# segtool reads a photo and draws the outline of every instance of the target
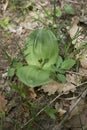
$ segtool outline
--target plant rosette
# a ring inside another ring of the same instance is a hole
[[[55,36],[52,31],[51,31],[47,29],[38,29],[34,31],[30,34],[24,49],[24,56],[26,61],[28,65],[29,66],[24,66],[20,68],[17,69],[17,73],[16,74],[20,80],[21,81],[27,85],[27,86],[34,87],[42,85],[53,81],[50,77],[51,77],[52,69],[52,65],[54,65],[56,63],[58,55],[58,47],[57,40]]]

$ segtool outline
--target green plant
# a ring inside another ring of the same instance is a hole
[[[63,83],[67,82],[65,74],[65,72],[73,67],[74,64],[75,66],[76,61],[70,58],[66,57],[66,58],[64,61],[63,58],[60,56],[59,56],[55,66],[53,66],[54,71],[55,69],[56,75],[55,76],[58,81]]]
[[[58,49],[57,40],[55,36],[52,31],[51,31],[47,29],[38,29],[34,31],[30,34],[30,35],[25,46],[24,53],[26,61],[29,65],[34,65],[44,69],[46,69],[51,66],[51,65],[56,63],[57,58],[58,54]]]
[[[65,42],[64,35],[61,30],[63,29],[65,25],[57,25],[56,21],[58,17],[62,17],[62,13],[60,9],[57,9],[56,4],[56,0],[54,0],[54,5],[53,12],[50,12],[42,6],[43,10],[46,15],[46,18],[52,20],[52,24],[51,27],[45,24],[44,19],[43,21],[38,17],[36,18],[37,20],[45,25],[45,29],[37,29],[32,32],[29,36],[26,44],[24,48],[25,49],[21,51],[23,56],[23,57],[27,63],[28,64],[24,65],[19,61],[16,61],[16,65],[13,64],[15,64],[14,61],[11,68],[8,72],[8,76],[12,76],[15,74],[19,79],[21,81],[28,86],[33,87],[39,86],[53,81],[54,80],[56,80],[60,82],[65,83],[66,81],[65,71],[71,69],[74,65],[76,63],[74,59],[73,61],[73,56],[70,55],[71,41],[70,41],[66,44]],[[59,45],[62,44],[64,50],[63,51],[64,54],[60,56]],[[70,7],[64,6],[65,10],[67,10],[67,11],[71,9]]]
[[[7,17],[2,20],[0,20],[0,27],[5,29],[6,28],[12,25],[9,23],[9,17]]]
[[[16,59],[12,59],[11,61],[12,61],[11,67],[8,71],[8,76],[11,77],[15,75],[18,68],[21,68],[23,65],[21,61],[20,63],[20,61]]]
[[[28,66],[24,66],[18,69],[16,74],[22,82],[23,82],[27,85],[29,86],[29,85],[33,87],[48,83],[52,81],[52,79],[50,78],[52,71],[52,65],[54,65],[56,63],[58,55],[58,50],[57,41],[55,36],[52,32],[52,31],[45,29],[38,29],[31,33],[25,46],[24,53],[26,62],[28,63]]]
[[[28,86],[33,87],[40,86],[40,85],[48,83],[53,81],[53,79],[65,83],[66,81],[65,75],[65,71],[72,68],[75,63],[76,62],[72,59],[68,58],[64,60],[63,60],[61,56],[59,56],[58,51],[58,45],[57,40],[55,36],[52,31],[51,31],[47,29],[37,29],[30,34],[24,49],[23,51],[24,57],[27,63],[27,65],[22,65],[22,63],[18,61],[14,61],[12,65],[12,68],[8,71],[8,75],[11,76],[13,76],[15,73],[19,80],[21,81]]]

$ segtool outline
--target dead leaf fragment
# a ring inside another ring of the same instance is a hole
[[[83,35],[81,33],[82,27],[78,26],[79,20],[79,19],[76,15],[74,18],[73,16],[72,23],[72,27],[69,28],[69,31],[68,31],[72,40],[72,44],[74,44],[74,47],[77,48],[81,46],[82,45],[82,41]],[[77,38],[74,38],[77,34],[78,31],[79,35]],[[80,35],[80,34],[81,34],[82,35]]]
[[[59,108],[58,113],[61,115],[59,116],[63,116],[66,112],[67,111],[61,108]]]
[[[74,92],[76,89],[76,85],[73,84],[68,82],[68,83],[65,84],[62,91],[67,94],[70,92],[68,91],[70,91]]]
[[[22,23],[21,21],[20,26],[28,30],[28,29],[31,30],[35,30],[33,29],[39,25],[35,22],[30,22],[32,23],[25,21],[23,22]]]
[[[63,84],[61,83],[59,83],[55,81],[54,81],[50,83],[42,86],[41,89],[44,89],[42,90],[46,93],[47,92],[49,96],[55,93],[56,91],[61,92],[62,92]]]
[[[26,88],[27,96],[29,99],[35,99],[37,96],[34,90],[34,88],[28,88],[27,90]]]
[[[80,67],[79,70],[79,72],[82,76],[87,77],[87,69]]]
[[[83,55],[82,53],[82,58],[80,60],[81,66],[86,69],[87,69],[87,51],[84,51]]]
[[[18,35],[21,35],[23,31],[23,29],[20,25],[18,28],[10,26],[9,28],[8,26],[8,30],[12,33],[14,33]]]
[[[46,93],[47,92],[49,96],[53,94],[55,94],[55,92],[58,92],[60,94],[64,92],[65,94],[69,93],[69,91],[75,92],[74,91],[76,90],[76,86],[80,84],[80,76],[78,76],[74,74],[68,74],[66,75],[67,83],[65,83],[65,84],[54,81],[48,84],[42,86],[41,89],[44,89],[42,90]]]
[[[7,8],[9,1],[10,0],[5,0],[5,2],[3,4],[3,11],[5,12]]]
[[[0,113],[3,111],[7,103],[7,101],[1,93],[0,91]]]
[[[55,105],[56,110],[58,110],[59,115],[62,116],[67,112],[67,111],[62,108],[64,106],[60,106],[62,105],[57,102]]]

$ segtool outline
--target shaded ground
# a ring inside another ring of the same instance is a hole
[[[3,121],[2,126],[2,130],[20,130],[22,126],[24,130],[58,130],[58,124],[61,120],[61,118],[64,118],[57,115],[55,116],[58,117],[54,120],[49,117],[45,112],[41,113],[38,117],[27,126],[26,123],[29,120],[39,111],[46,105],[55,98],[58,94],[55,94],[49,97],[46,93],[45,95],[42,90],[38,90],[38,88],[35,89],[35,93],[37,94],[37,97],[31,97],[30,95],[32,92],[26,88],[27,94],[27,98],[25,98],[21,97],[20,92],[18,92],[12,88],[11,87],[10,80],[12,81],[12,79],[8,79],[6,76],[7,75],[7,71],[10,66],[10,63],[7,58],[4,51],[5,50],[13,57],[17,57],[18,54],[20,50],[19,51],[19,46],[23,47],[25,43],[27,37],[31,31],[35,28],[41,26],[39,27],[43,26],[37,22],[32,23],[31,17],[29,16],[33,15],[33,11],[41,12],[41,9],[37,1],[34,2],[34,9],[29,9],[27,13],[25,14],[21,14],[25,12],[23,12],[18,10],[22,10],[24,11],[24,7],[20,6],[21,5],[18,6],[16,11],[13,9],[11,9],[11,5],[8,6],[4,12],[3,8],[3,4],[7,2],[2,1],[0,4],[1,8],[0,9],[0,20],[1,20],[6,17],[10,17],[10,23],[14,24],[14,29],[16,30],[8,30],[1,28],[0,29],[0,47],[3,51],[0,50],[0,91],[8,102],[6,108],[6,116],[4,119],[1,118]],[[79,113],[79,112],[70,119],[64,124],[64,128],[61,129],[63,130],[82,130],[82,126],[84,126],[84,130],[86,130],[87,128],[87,105],[85,105],[84,104],[84,108],[82,108],[80,114]],[[76,0],[74,1],[70,0],[60,1],[60,0],[57,2],[58,6],[61,6],[66,3],[71,3],[74,8],[76,12],[75,16],[76,14],[80,19],[80,24],[84,27],[86,28],[87,22],[87,1],[85,0],[80,0],[82,1]],[[66,110],[68,110],[68,106],[66,105],[70,103],[64,99],[67,97],[69,97],[69,95],[65,95],[55,101],[50,107],[54,108],[57,101],[59,103],[65,101],[65,106]],[[40,2],[47,8],[47,7],[51,8],[53,3],[52,1],[48,2],[47,1],[45,2],[41,0]],[[67,20],[68,22],[73,18],[70,16],[64,15],[64,17],[59,21]],[[83,89],[81,88],[75,92],[75,94],[79,93],[84,90],[85,86],[87,85],[83,86]],[[35,106],[31,107],[30,101],[32,101]],[[13,82],[17,81],[18,83],[17,79],[14,79],[13,78]],[[83,100],[87,103],[86,99],[87,97]],[[23,27],[21,31],[21,26]]]

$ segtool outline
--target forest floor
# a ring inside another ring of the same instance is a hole
[[[7,72],[11,65],[10,61],[7,58],[6,53],[10,54],[12,58],[17,58],[19,55],[20,49],[19,47],[23,48],[26,42],[26,40],[30,33],[31,32],[36,28],[42,28],[43,24],[38,21],[33,21],[33,17],[37,17],[36,13],[39,14],[39,17],[44,18],[44,15],[42,6],[47,9],[52,10],[53,6],[53,1],[51,0],[50,1],[36,0],[31,1],[25,0],[17,2],[17,0],[1,0],[0,3],[0,106],[0,130],[87,130],[87,89],[86,91],[87,85],[87,64],[86,66],[82,65],[80,68],[80,73],[82,77],[83,74],[84,81],[80,82],[77,86],[76,88],[74,85],[74,90],[71,90],[73,86],[70,83],[68,86],[63,92],[58,91],[55,87],[56,86],[56,82],[52,83],[54,84],[49,84],[50,88],[46,88],[46,86],[38,87],[37,87],[33,89],[24,85],[23,88],[24,86],[23,92],[20,83],[16,77],[10,78],[7,76]],[[63,12],[64,13],[62,17],[58,18],[58,24],[64,23],[64,21],[69,24],[73,22],[73,18],[75,26],[74,31],[76,27],[80,27],[83,29],[83,33],[85,37],[85,40],[87,40],[87,0],[58,0],[56,6],[56,8],[60,8],[62,10],[64,5],[67,4],[72,6],[75,11],[74,15],[67,14]],[[68,76],[69,80],[74,81],[74,79],[76,75],[72,73]],[[48,106],[48,112],[44,109]],[[87,63],[87,55],[85,60],[85,63]],[[49,110],[50,111],[52,111],[50,116]],[[18,86],[15,85],[16,82]],[[49,108],[50,105],[52,109]],[[55,108],[56,110],[58,112],[55,112]],[[72,35],[71,33],[68,35]],[[50,21],[45,21],[48,22]],[[78,21],[77,23],[75,22]],[[59,88],[58,84],[57,85]],[[67,88],[67,93],[66,91]]]

